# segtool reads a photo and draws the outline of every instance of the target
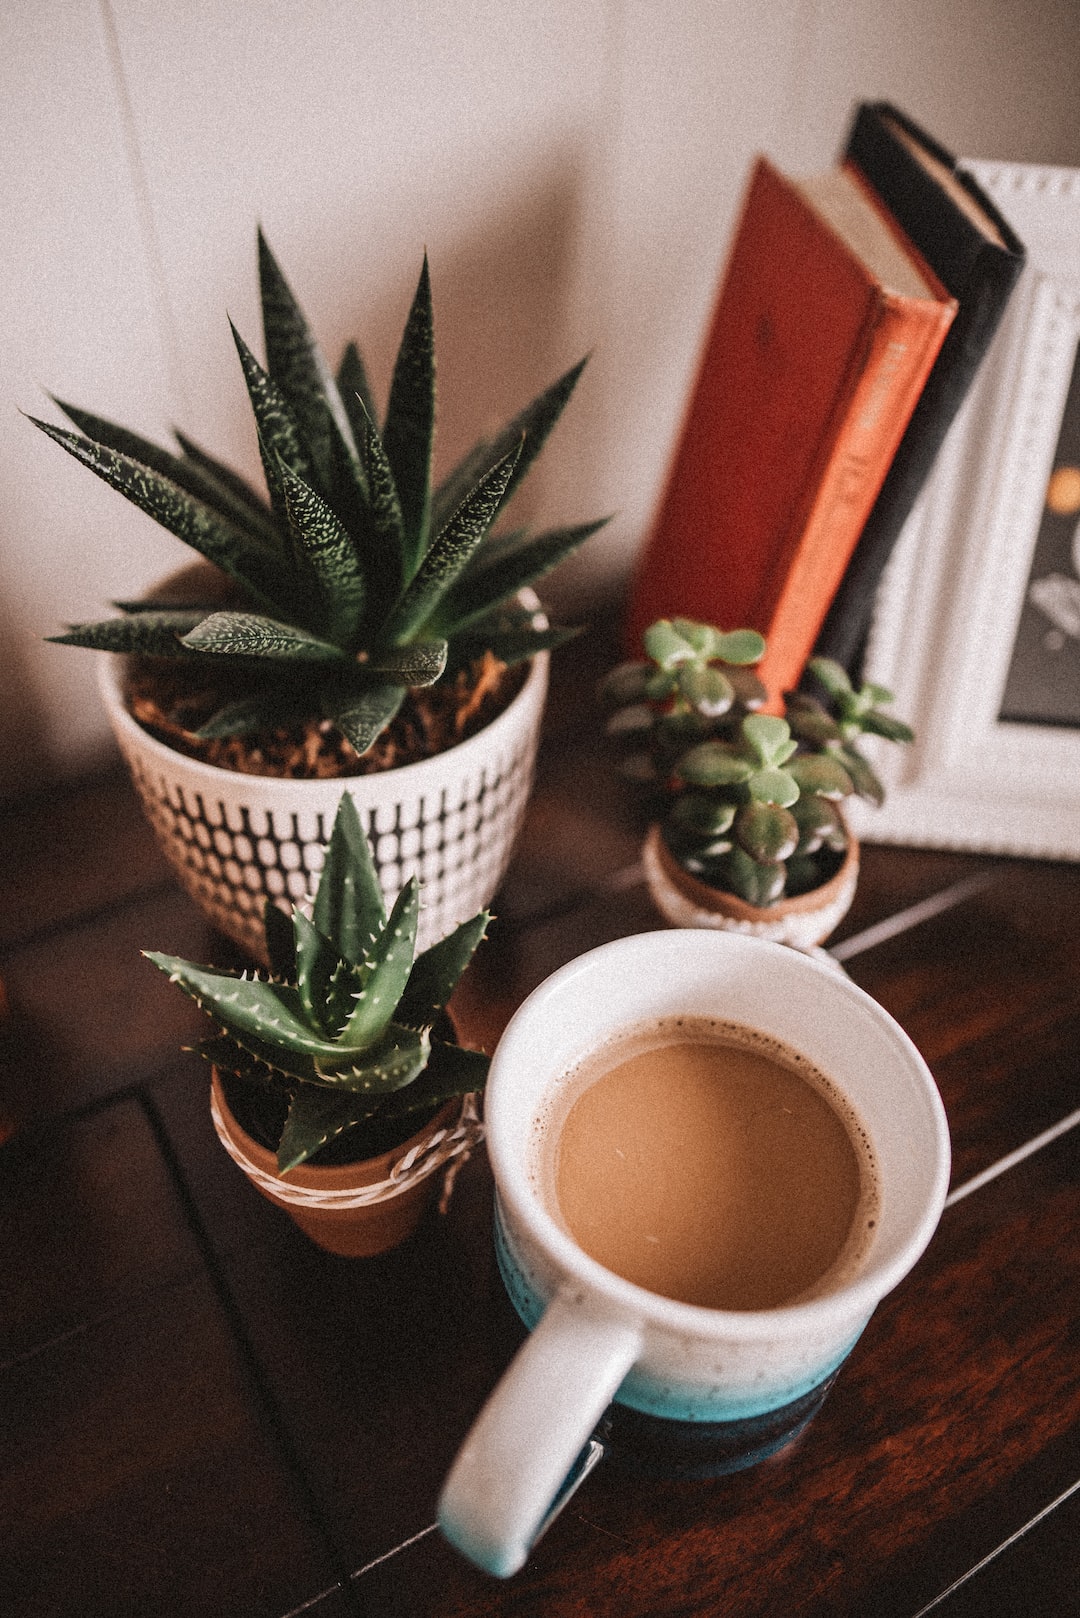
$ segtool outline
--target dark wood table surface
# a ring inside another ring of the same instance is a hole
[[[327,1257],[251,1189],[216,1142],[208,1116],[206,1068],[180,1046],[203,1031],[199,1013],[138,954],[149,947],[219,963],[235,958],[173,882],[119,770],[0,810],[0,970],[10,1007],[0,1035],[0,1366],[0,1612],[17,1617],[428,1615],[864,1615],[886,1618],[1080,1612],[1080,1128],[1080,931],[1080,866],[867,847],[856,905],[833,942],[850,975],[899,1019],[925,1055],[943,1093],[954,1139],[954,1188],[937,1236],[915,1271],[880,1307],[816,1420],[793,1449],[751,1472],[705,1484],[629,1482],[606,1464],[594,1472],[516,1578],[501,1584],[466,1565],[433,1530],[436,1494],[458,1444],[522,1335],[496,1275],[490,1243],[491,1179],[481,1150],[461,1174],[448,1215],[432,1214],[409,1245],[377,1261]],[[561,654],[533,801],[491,936],[465,982],[458,1009],[474,1042],[491,1044],[516,1003],[552,970],[594,944],[659,925],[637,870],[641,812],[610,769],[591,695],[597,638]]]

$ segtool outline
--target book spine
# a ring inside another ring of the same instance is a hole
[[[758,674],[769,693],[771,709],[780,710],[783,692],[796,686],[820,630],[825,611],[839,585],[956,311],[955,302],[928,303],[883,296],[868,355],[803,521],[798,542],[783,579],[767,581],[762,599],[776,598],[764,632],[768,643]]]

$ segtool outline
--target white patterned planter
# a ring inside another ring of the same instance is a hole
[[[266,896],[286,907],[306,896],[319,869],[343,789],[353,795],[372,846],[380,882],[389,905],[412,874],[424,886],[417,947],[424,950],[489,903],[505,873],[530,791],[548,678],[549,653],[534,657],[524,685],[510,705],[486,728],[436,757],[373,775],[323,780],[297,780],[246,775],[216,767],[174,751],[141,728],[120,698],[119,659],[101,653],[101,688],[111,724],[148,817],[181,883],[215,926],[263,962],[266,958],[262,914]]]

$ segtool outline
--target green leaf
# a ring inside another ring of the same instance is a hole
[[[320,615],[327,637],[337,645],[349,649],[355,648],[366,598],[366,582],[352,539],[335,513],[314,489],[283,465],[279,469],[288,519],[297,552],[303,555],[314,576],[321,605]]]
[[[194,732],[201,740],[246,734],[273,729],[289,723],[299,723],[310,710],[312,696],[304,682],[283,684],[281,678],[271,678],[271,671],[279,676],[294,675],[299,668],[322,668],[326,665],[305,665],[286,660],[281,662],[267,661],[266,677],[255,694],[223,704]]]
[[[646,629],[643,639],[647,656],[668,673],[682,663],[695,661],[699,653],[692,640],[682,633],[673,621],[661,618]],[[698,627],[688,620],[678,620],[687,626],[691,633]]]
[[[900,743],[911,743],[914,739],[914,731],[904,722],[892,716],[881,713],[876,709],[872,709],[862,717],[861,728],[868,733],[879,735],[888,740]]]
[[[339,801],[313,906],[312,922],[332,943],[339,956],[359,967],[385,924],[386,914],[382,892],[368,839],[365,834],[355,801],[347,790]]]
[[[406,564],[404,520],[395,481],[380,438],[372,420],[364,415],[362,422],[361,450],[369,494],[363,560],[373,595],[371,616],[377,633],[381,631],[386,614],[402,588],[413,574]]]
[[[293,911],[296,963],[296,985],[309,1025],[319,1029],[327,1039],[336,1039],[342,1031],[341,1023],[327,1016],[331,982],[341,959],[332,941],[318,929],[298,907]]]
[[[453,636],[526,586],[536,582],[577,551],[582,544],[610,520],[605,518],[584,524],[554,529],[524,540],[512,549],[500,550],[496,557],[486,556],[486,546],[480,547],[456,583],[443,599],[431,621],[443,633]]]
[[[452,933],[417,957],[410,972],[406,986],[396,1012],[396,1020],[409,1026],[429,1026],[437,1013],[444,1009],[456,985],[485,933],[491,919],[490,912],[484,911],[457,927]]]
[[[766,767],[779,765],[792,755],[794,748],[790,745],[791,737],[790,727],[784,719],[772,715],[751,714],[744,720],[741,728],[744,739],[761,765]]]
[[[275,612],[279,602],[288,599],[289,585],[280,567],[251,535],[164,477],[125,455],[31,416],[31,421],[77,460],[165,528],[242,585],[258,607]]]
[[[186,611],[166,609],[142,612],[93,624],[72,626],[66,633],[46,638],[51,642],[113,652],[159,657],[180,658],[192,655],[180,639],[198,625],[206,610]]]
[[[737,845],[725,859],[725,877],[730,886],[730,890],[749,903],[758,907],[768,907],[783,895],[786,878],[785,866],[781,863],[762,863],[755,860]]]
[[[799,693],[790,693],[787,698],[787,716],[792,732],[798,739],[817,746],[842,738],[840,726],[821,704]]]
[[[421,686],[433,684],[442,674],[447,664],[448,644],[444,639],[415,640],[403,647],[391,648],[371,654],[364,667],[375,673],[387,675],[407,686]]]
[[[428,263],[425,252],[421,273],[394,367],[382,440],[400,503],[405,535],[404,552],[407,578],[413,576],[427,548],[431,508],[431,472],[435,416],[435,371],[433,321]]]
[[[713,719],[720,717],[730,709],[734,700],[734,690],[730,682],[720,670],[714,667],[694,664],[684,664],[679,668],[678,685],[683,698],[703,717]]]
[[[326,1144],[370,1118],[381,1104],[368,1093],[334,1089],[303,1083],[295,1088],[277,1150],[277,1170],[283,1176],[312,1157]]]
[[[715,742],[705,742],[687,752],[677,762],[675,767],[678,777],[689,785],[708,787],[732,786],[746,784],[754,772],[751,764],[739,756],[726,744]]]
[[[752,665],[758,663],[764,655],[766,647],[765,639],[756,631],[749,629],[740,629],[724,633],[715,631],[709,655],[732,665]]]
[[[486,1083],[490,1059],[485,1053],[433,1039],[429,1062],[421,1075],[411,1085],[393,1092],[380,1107],[380,1117],[403,1118],[432,1109],[455,1097],[482,1091]]]
[[[316,1058],[316,1069],[322,1082],[345,1090],[382,1095],[411,1083],[423,1069],[430,1051],[430,1034],[425,1030],[418,1031],[390,1023],[376,1043],[357,1049],[340,1042],[336,1058]]]
[[[211,456],[179,429],[173,427],[173,434],[183,453],[185,459],[194,463],[208,477],[223,490],[227,491],[234,501],[247,508],[255,520],[268,525],[268,530],[273,533],[275,544],[279,541],[271,512],[264,497],[230,467]]]
[[[269,897],[264,904],[264,928],[270,968],[272,976],[283,981],[295,982],[296,968],[295,936],[291,918]]]
[[[588,359],[583,359],[521,411],[490,441],[481,440],[436,490],[433,506],[433,528],[439,532],[489,467],[499,463],[518,447],[519,451],[505,494],[507,502],[537,457],[568,401]]]
[[[835,748],[835,756],[840,762],[850,777],[856,794],[878,807],[884,802],[885,794],[883,786],[873,769],[861,754],[852,746]]]
[[[364,965],[370,964],[370,970],[339,1040],[343,1047],[366,1046],[379,1039],[394,1016],[408,980],[413,963],[419,904],[419,890],[416,878],[410,878],[399,894],[387,922],[368,952]]]
[[[255,978],[240,977],[199,967],[178,958],[152,952],[143,953],[184,990],[238,1042],[243,1043],[248,1034],[280,1054],[283,1060],[292,1052],[312,1057],[333,1056],[336,1048],[306,1024],[302,1004],[296,991]]]
[[[474,625],[471,631],[453,640],[451,647],[451,662],[456,668],[479,657],[488,651],[508,667],[528,660],[545,650],[555,650],[576,637],[580,632],[580,628],[554,626],[544,629],[535,629],[525,626],[480,633],[480,625]]]
[[[309,483],[318,476],[294,411],[280,388],[260,365],[235,327],[230,326],[240,359],[249,397],[257,425],[260,454],[273,509],[284,531],[288,531],[288,516],[279,468],[283,465]]]
[[[337,725],[358,754],[366,752],[396,716],[406,694],[405,684],[375,679],[374,683],[363,679],[361,670],[361,679],[356,683],[345,681],[330,683],[322,690],[321,699],[325,715]]]
[[[787,809],[774,802],[753,801],[739,808],[734,820],[733,831],[737,844],[756,862],[772,864],[785,859],[795,851],[799,841],[799,828],[794,818]]]
[[[797,853],[812,854],[823,846],[841,852],[846,846],[847,841],[845,829],[833,802],[813,794],[802,795],[791,810],[799,828],[800,837]]]
[[[645,695],[651,665],[641,660],[623,662],[608,672],[600,682],[599,693],[601,700],[613,706],[642,702]]]
[[[357,343],[350,341],[344,349],[336,379],[340,397],[350,422],[354,441],[358,447],[362,444],[364,418],[377,422],[377,414],[364,362]]]
[[[730,829],[736,815],[736,806],[701,793],[686,793],[679,796],[672,807],[669,818],[671,824],[681,831],[708,838],[718,838]]]
[[[385,626],[385,636],[388,642],[400,645],[413,638],[431,616],[440,600],[456,579],[481,540],[499,508],[519,453],[516,449],[490,470],[440,531],[429,548],[415,576],[404,592]]]
[[[115,451],[170,479],[173,483],[275,551],[280,542],[270,511],[251,489],[233,474],[231,481],[222,478],[220,469],[204,457],[200,460],[190,457],[183,459],[138,434],[53,396],[54,402],[86,437]],[[236,492],[238,483],[244,494]]]
[[[185,635],[182,643],[191,650],[227,655],[320,663],[344,661],[344,654],[340,648],[298,627],[256,614],[231,611],[220,611],[212,614]]]
[[[753,772],[747,784],[747,790],[751,799],[760,804],[777,805],[785,809],[797,801],[800,787],[788,771],[776,768],[766,768]]]
[[[844,668],[838,663],[831,659],[823,657],[816,657],[809,660],[807,669],[835,700],[853,694],[852,684]]]
[[[800,791],[835,800],[839,800],[851,794],[854,789],[851,777],[833,753],[800,755],[791,760],[787,767],[788,771],[798,784]]]

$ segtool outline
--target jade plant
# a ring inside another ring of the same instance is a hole
[[[607,729],[630,746],[623,766],[628,775],[652,783],[662,795],[661,832],[669,851],[686,870],[708,885],[762,907],[818,887],[837,870],[849,840],[840,805],[853,794],[879,805],[885,796],[881,782],[857,743],[865,733],[904,743],[913,739],[911,728],[885,711],[892,694],[874,682],[855,687],[842,667],[830,659],[814,658],[806,665],[825,700],[803,691],[785,693],[785,717],[760,712],[767,693],[752,671],[766,650],[763,638],[752,629],[723,633],[711,625],[678,618],[654,622],[644,635],[645,659],[620,665],[604,680],[601,693],[614,710]]]
[[[146,951],[147,957],[198,1003],[219,1026],[219,1033],[193,1048],[233,1082],[239,1119],[262,1145],[276,1152],[281,1175],[320,1153],[322,1161],[353,1161],[373,1156],[409,1137],[450,1098],[483,1089],[489,1058],[453,1043],[444,1007],[491,919],[483,911],[427,951],[414,956],[420,889],[411,877],[387,916],[370,852],[353,799],[346,792],[341,799],[310,914],[295,906],[290,917],[268,901],[266,931],[271,967],[268,977],[214,970],[168,955]]]
[[[561,643],[573,631],[536,625],[517,592],[549,571],[603,524],[594,522],[532,534],[522,529],[492,534],[493,524],[533,463],[574,389],[585,361],[573,367],[489,440],[481,441],[436,488],[431,481],[435,422],[435,364],[431,291],[426,256],[395,363],[385,414],[378,418],[359,348],[350,342],[334,375],[261,232],[258,247],[266,368],[233,328],[256,428],[268,498],[178,431],[178,454],[60,399],[54,401],[80,431],[34,422],[70,454],[228,576],[236,598],[225,605],[211,587],[182,602],[117,602],[121,617],[73,627],[56,641],[169,661],[197,660],[216,690],[211,714],[194,733],[201,739],[247,734],[312,719],[332,724],[361,755],[394,719],[409,688],[429,685],[489,653],[506,665]]]

